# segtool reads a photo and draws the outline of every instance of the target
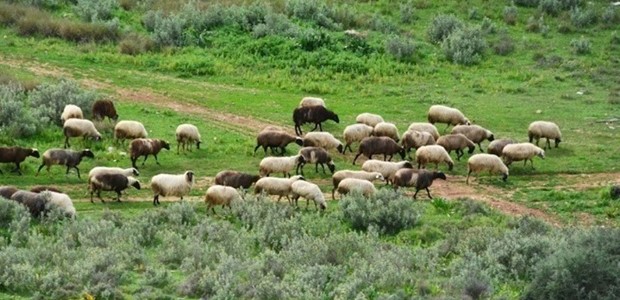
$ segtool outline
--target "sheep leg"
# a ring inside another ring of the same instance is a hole
[[[145,157],[143,161],[142,166],[144,166],[146,159],[147,161],[148,155],[149,154],[145,155]]]
[[[160,164],[158,160],[157,155],[153,154],[154,158],[155,158],[156,162],[157,165],[161,165]]]
[[[320,132],[321,131],[323,131],[322,127],[322,123],[320,121],[318,124]]]
[[[446,132],[446,131],[450,126],[452,124],[448,124],[444,130],[442,131],[445,132]]]
[[[153,205],[155,206],[159,204],[159,194],[156,194],[154,197],[153,201]]]
[[[121,202],[120,198],[121,196],[121,191],[116,191],[117,193],[117,202]]]
[[[550,141],[549,138],[546,138],[546,145],[545,149],[551,149]]]
[[[321,163],[322,170],[324,174],[326,174],[325,167],[324,169],[324,165],[325,164]]]
[[[472,170],[469,170],[466,180],[466,184],[469,184],[469,179],[470,175],[472,172]]]
[[[457,156],[457,160],[461,161],[460,160],[460,158],[464,155],[464,151],[463,153],[462,149],[457,149],[456,152]],[[450,150],[449,153],[451,152]]]
[[[431,195],[428,187],[426,188],[425,188],[427,192],[427,194],[429,197],[429,199],[433,199]]]
[[[420,190],[416,188],[416,192],[414,193],[413,198],[415,201],[417,199],[417,195],[419,191]]]
[[[64,146],[65,149],[69,147],[70,147],[69,142],[69,138],[70,137],[66,136]]]
[[[310,131],[315,131],[319,126],[320,123],[315,123],[315,125],[313,129]]]
[[[295,131],[296,135],[301,136],[302,134],[302,132],[300,126],[301,125],[295,124]]]
[[[355,162],[357,159],[362,153],[360,151],[355,157],[352,164],[355,165]]]
[[[101,190],[98,190],[97,193],[97,197],[102,201],[100,202],[105,203],[104,199],[101,197]],[[92,198],[91,201],[92,203]]]
[[[37,171],[36,175],[34,176],[38,176],[40,171],[45,165],[44,163],[42,164],[41,164]],[[49,172],[49,169],[48,170]]]
[[[16,162],[15,165],[16,163],[16,168],[11,172],[16,172],[17,170],[17,173],[21,176],[22,174],[20,166],[20,162]]]
[[[72,167],[76,170],[78,178],[79,179],[81,179],[80,174],[80,172],[78,168],[76,167],[78,166],[74,166]]]
[[[481,143],[478,143],[478,144],[480,151],[480,152],[484,152],[481,146]]]
[[[286,152],[286,148],[283,146],[284,147],[280,147],[281,153],[279,154],[284,155]]]
[[[353,153],[352,149],[350,145],[351,145],[351,143],[347,143],[344,148],[343,153],[344,155],[346,152],[347,147],[351,153]]]
[[[136,163],[137,159],[137,157],[133,158],[135,157],[131,157],[132,167],[135,167],[133,168],[137,169]]]
[[[393,154],[391,155],[389,155],[388,161],[391,161],[393,158]]]
[[[256,152],[261,145],[257,145],[254,149],[253,156],[255,156]]]

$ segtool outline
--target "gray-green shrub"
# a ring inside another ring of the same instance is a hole
[[[439,15],[434,17],[432,22],[428,29],[427,34],[431,42],[438,44],[444,41],[451,33],[464,26],[463,22],[454,15]]]
[[[29,93],[29,101],[34,113],[34,117],[39,120],[43,120],[47,119],[50,123],[62,126],[60,117],[64,109],[67,104],[73,104],[79,106],[82,110],[86,118],[90,117],[92,104],[98,97],[95,92],[81,89],[77,82],[65,79],[61,79],[58,83],[43,83],[36,89]]]
[[[620,14],[618,8],[610,5],[604,11],[601,17],[601,22],[605,28],[611,28],[616,25],[620,23]]]
[[[563,9],[559,0],[541,0],[540,2],[539,9],[544,13],[551,16],[557,16],[560,12]]]
[[[580,38],[571,40],[570,45],[574,53],[579,55],[583,55],[591,53],[591,43],[589,39],[582,37]]]
[[[414,60],[416,51],[416,46],[412,40],[396,36],[394,36],[385,41],[385,51],[394,58],[399,61],[410,62]]]
[[[516,6],[505,6],[503,12],[503,18],[505,23],[509,25],[515,25],[518,19],[518,10]]]
[[[513,0],[513,3],[518,6],[531,7],[536,7],[539,5],[539,1],[541,0]]]
[[[409,0],[409,1],[400,4],[400,22],[404,24],[412,24],[416,17],[415,14],[416,10],[413,1]]]
[[[114,11],[118,9],[119,5],[117,0],[78,0],[74,7],[74,11],[83,21],[90,22],[98,21],[103,20],[109,20],[112,18]]]
[[[25,104],[27,101],[27,96],[22,87],[13,83],[6,85],[0,85],[0,108],[0,133],[4,135],[16,138],[28,137],[33,135],[41,129],[40,122],[28,108]]]
[[[572,25],[579,29],[586,28],[596,24],[598,16],[594,10],[590,9],[583,9],[579,7],[573,7],[570,12],[570,17]]]
[[[479,63],[481,61],[487,46],[487,44],[480,29],[476,28],[462,28],[464,29],[459,29],[449,35],[442,45],[442,49],[448,60],[455,63],[463,65],[471,65]]]

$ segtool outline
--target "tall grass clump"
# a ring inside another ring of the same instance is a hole
[[[114,11],[118,9],[119,5],[117,0],[78,0],[74,7],[74,11],[83,21],[87,22],[91,22],[103,20],[110,20],[113,16]]]
[[[385,190],[381,190],[376,194],[368,198],[363,197],[360,193],[352,193],[343,198],[339,203],[342,210],[344,220],[355,230],[367,230],[373,227],[383,233],[390,234],[394,234],[406,229],[411,228],[416,225],[420,216],[412,200],[392,191]]]
[[[518,17],[518,10],[516,6],[505,6],[503,12],[503,18],[505,23],[509,25],[514,25],[517,23]]]
[[[413,1],[409,0],[409,1],[400,4],[400,22],[404,24],[411,24],[416,18],[416,14],[415,16],[416,10]]]
[[[574,53],[578,55],[583,55],[591,53],[591,43],[589,39],[582,37],[580,38],[571,40],[570,45]]]
[[[427,32],[430,41],[434,43],[439,44],[443,42],[450,34],[460,28],[464,27],[463,22],[454,15],[437,15],[433,20]]]
[[[487,44],[480,29],[476,28],[463,28],[456,31],[449,35],[447,39],[443,42],[442,47],[447,59],[452,62],[463,65],[471,65],[479,63],[481,61],[487,46]]]
[[[395,36],[388,39],[385,43],[385,51],[394,58],[398,61],[405,62],[412,62],[415,58],[416,46],[412,40],[396,36]]]
[[[539,4],[540,0],[513,0],[513,3],[518,6],[529,7],[537,7]]]
[[[559,0],[541,0],[540,2],[539,9],[544,13],[551,16],[557,16],[560,12],[562,9],[561,4]]]

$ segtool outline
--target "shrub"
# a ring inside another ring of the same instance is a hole
[[[575,39],[571,40],[570,45],[572,48],[574,53],[580,55],[588,54],[591,53],[591,45],[590,40],[583,37],[579,39]]]
[[[497,28],[493,21],[489,18],[488,17],[484,17],[480,26],[482,31],[486,34],[493,34],[497,32]]]
[[[183,30],[185,25],[185,21],[178,16],[172,15],[167,17],[161,18],[156,18],[152,34],[152,38],[155,43],[158,47],[171,46],[175,46],[179,47],[184,45],[184,41]]]
[[[518,17],[518,10],[516,6],[505,6],[503,12],[503,18],[505,23],[509,25],[514,25],[517,23]]]
[[[562,9],[562,7],[560,1],[556,0],[541,0],[540,2],[539,9],[544,13],[548,15],[555,16],[557,16]]]
[[[413,1],[410,0],[405,3],[400,4],[400,22],[404,24],[412,24],[416,17],[415,14],[415,7]]]
[[[582,4],[582,0],[559,0],[560,6],[562,10],[569,10],[575,7],[577,7],[581,5]]]
[[[119,42],[119,52],[123,54],[133,55],[133,56],[151,51],[154,47],[154,43],[152,39],[148,37],[135,33],[130,33],[125,35],[123,39]]]
[[[615,32],[612,32],[610,39],[610,44],[613,45],[620,45],[620,34],[618,32],[614,31]]]
[[[311,21],[322,27],[333,29],[338,29],[339,25],[331,19],[332,11],[323,0],[287,0],[285,6],[285,10],[288,15],[302,20]]]
[[[529,7],[536,7],[539,5],[539,1],[541,0],[513,0],[513,3],[518,6]]]
[[[429,28],[427,33],[431,42],[438,44],[443,42],[451,33],[463,27],[463,22],[453,15],[439,15],[434,18],[430,27]]]
[[[396,25],[386,18],[378,14],[376,14],[372,16],[370,23],[370,28],[376,31],[384,33],[390,33],[394,32],[398,29]]]
[[[299,42],[302,49],[308,51],[312,51],[329,44],[331,39],[327,31],[321,30],[322,29],[317,30],[310,28],[303,31],[299,37]]]
[[[620,260],[617,247],[620,243],[620,231],[616,228],[595,228],[590,230],[577,232],[565,243],[556,246],[558,250],[534,268],[535,275],[524,295],[524,299],[616,299],[620,297],[620,274],[617,270]]]
[[[620,15],[617,8],[613,6],[608,6],[603,13],[601,17],[601,22],[605,28],[611,28],[620,23]]]
[[[544,26],[545,26],[543,17],[537,18],[534,16],[530,16],[528,19],[526,27],[527,31],[534,32],[540,32]]]
[[[475,7],[474,7],[470,9],[468,13],[468,18],[471,20],[481,20],[483,16],[480,14],[479,10]]]
[[[503,34],[500,38],[493,46],[494,53],[498,55],[505,56],[513,52],[514,50],[514,42],[512,38],[507,34]]]
[[[3,107],[0,110],[0,133],[5,134],[11,137],[16,138],[28,137],[33,135],[41,129],[40,123],[27,108],[25,104],[26,102],[27,96],[22,87],[14,83],[11,83],[7,85],[0,85],[0,107]]]
[[[285,15],[281,14],[274,13],[270,13],[265,16],[264,23],[259,24],[255,25],[252,29],[252,34],[255,38],[259,38],[264,37],[270,35],[278,35],[288,37],[296,37],[299,33],[299,26],[291,22]]]
[[[353,193],[343,198],[339,203],[342,210],[344,220],[355,230],[367,230],[372,227],[376,228],[382,232],[388,234],[395,234],[402,230],[410,228],[416,225],[419,219],[420,215],[414,207],[412,201],[404,196],[388,190],[380,190],[377,194],[369,198],[366,198],[359,194]]]
[[[479,63],[483,56],[487,46],[481,31],[479,29],[465,28],[454,31],[443,43],[442,48],[448,60],[458,64],[466,65],[470,65]]]
[[[572,25],[579,29],[585,28],[596,24],[597,20],[597,15],[593,10],[589,9],[584,10],[578,7],[573,7],[570,12],[570,17]]]
[[[388,39],[385,44],[385,51],[390,55],[396,59],[396,60],[405,62],[409,62],[413,61],[416,49],[416,45],[411,40],[403,38],[396,36]]]
[[[157,11],[149,10],[142,17],[142,23],[145,28],[148,32],[153,32],[155,29],[156,24],[160,22],[163,17],[163,13],[161,11]]]
[[[63,126],[60,117],[64,109],[67,104],[73,104],[79,106],[86,116],[90,116],[92,103],[98,98],[96,93],[89,91],[82,90],[76,81],[63,79],[56,84],[45,83],[41,85],[35,90],[31,92],[29,96],[30,106],[34,109],[38,109],[35,118],[60,126]]]
[[[74,12],[84,21],[88,22],[92,22],[102,20],[107,20],[111,19],[115,10],[118,9],[119,5],[117,0],[78,0],[74,8]]]

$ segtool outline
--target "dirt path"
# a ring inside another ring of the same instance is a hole
[[[86,87],[111,91],[122,101],[143,103],[147,105],[170,109],[179,112],[199,116],[229,129],[253,135],[266,126],[275,124],[247,116],[242,116],[214,110],[204,106],[176,100],[168,96],[157,93],[150,89],[144,88],[127,89],[118,87],[108,82],[85,77],[77,81]],[[437,180],[432,187],[432,194],[451,200],[467,198],[482,202],[506,214],[520,216],[533,216],[560,227],[563,223],[554,215],[542,211],[509,201],[515,191],[507,191],[489,186],[480,185],[475,182],[466,186],[464,176],[451,176],[448,181]],[[601,173],[599,174],[583,174],[571,175],[567,174],[553,175],[562,177],[561,184],[553,187],[557,189],[574,189],[578,190],[620,183],[620,173]],[[6,65],[16,68],[26,69],[38,75],[57,77],[74,78],[71,71],[47,64],[41,64],[35,61],[23,61],[7,59],[0,56],[0,65]],[[527,188],[546,188],[546,175],[533,175],[531,182]],[[196,188],[204,189],[212,183],[212,178],[200,178],[196,184]],[[580,218],[580,223],[586,224],[592,223],[593,216],[584,213]],[[330,185],[330,180],[324,179],[315,181],[321,185]],[[326,193],[326,199],[331,199],[331,193]],[[426,199],[424,194],[418,199]],[[191,197],[189,200],[202,200]]]

